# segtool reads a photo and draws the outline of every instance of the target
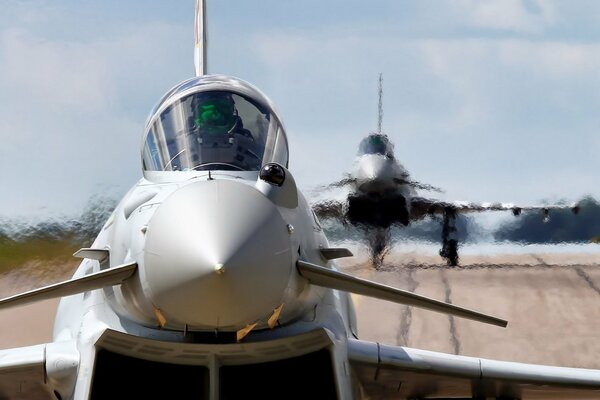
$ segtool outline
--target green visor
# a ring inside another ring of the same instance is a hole
[[[237,118],[233,100],[229,97],[217,97],[204,100],[196,107],[194,120],[196,127],[209,133],[227,133],[235,125]]]

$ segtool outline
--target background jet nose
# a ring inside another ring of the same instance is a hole
[[[372,155],[364,155],[359,158],[355,166],[355,177],[360,180],[371,180],[381,176],[389,166],[389,161],[384,157],[380,155]]]
[[[390,160],[380,155],[364,155],[361,158],[356,171],[356,175],[357,185],[362,191],[367,192],[371,191],[376,192],[381,190],[390,183],[388,183],[391,166]]]
[[[181,328],[186,324],[192,329],[214,329],[235,330],[257,321],[265,323],[275,308],[280,305],[291,274],[293,272],[289,233],[285,222],[274,204],[252,186],[229,180],[195,182],[179,189],[162,203],[148,225],[142,277],[146,284],[144,290],[154,306],[160,309],[167,321],[166,327]]]

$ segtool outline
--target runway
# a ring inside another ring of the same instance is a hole
[[[388,255],[381,270],[374,270],[368,262],[368,258],[361,250],[354,247],[355,257],[338,260],[338,265],[344,272],[500,317],[509,321],[508,328],[501,328],[433,312],[354,295],[358,320],[359,335],[362,339],[463,355],[503,360],[587,368],[600,368],[600,251],[557,252],[521,251],[517,253],[490,254],[475,251],[462,255],[460,267],[447,267],[441,261],[440,257],[430,251],[399,249]],[[51,300],[0,311],[0,349],[47,342],[51,340],[53,322],[57,301]],[[75,260],[72,264],[46,265],[31,263],[20,269],[0,277],[0,296],[2,297],[69,278],[77,264]]]
[[[358,332],[361,339],[449,353],[510,361],[585,368],[600,368],[600,252],[549,253],[493,254],[488,255],[475,253],[461,256],[461,266],[448,268],[438,256],[430,252],[396,251],[386,257],[383,268],[377,271],[365,266],[366,258],[359,256],[338,261],[344,272],[499,317],[510,321],[506,329],[464,319],[369,298],[353,295],[358,319]]]

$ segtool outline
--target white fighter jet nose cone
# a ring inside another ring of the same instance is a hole
[[[381,176],[383,171],[385,170],[386,164],[385,160],[381,157],[377,156],[371,156],[367,158],[363,158],[361,165],[361,170],[362,176],[366,179],[375,179]]]
[[[385,189],[392,184],[391,178],[393,173],[395,173],[392,160],[378,154],[368,154],[360,157],[355,167],[355,175],[357,186],[361,191],[368,192],[378,192]]]
[[[146,283],[144,290],[150,301],[165,316],[167,328],[181,329],[185,324],[190,329],[212,329],[235,330],[257,321],[265,321],[281,303],[293,269],[289,230],[275,205],[254,187],[230,180],[198,181],[185,186],[174,193],[160,205],[148,226],[144,256],[144,266],[142,278]]]

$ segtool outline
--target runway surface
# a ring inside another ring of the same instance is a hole
[[[461,266],[448,267],[432,252],[393,252],[387,256],[380,271],[366,267],[367,259],[361,256],[340,260],[339,265],[347,273],[496,316],[509,321],[507,329],[433,312],[354,295],[358,321],[358,332],[361,339],[455,354],[511,361],[586,368],[600,368],[600,254],[596,252],[540,253],[523,251],[519,254],[471,254],[461,256]]]
[[[381,270],[373,270],[365,253],[354,247],[355,257],[339,260],[338,265],[345,272],[503,318],[510,322],[506,329],[432,312],[355,295],[359,334],[362,339],[457,354],[504,360],[588,368],[600,368],[600,251],[548,252],[522,250],[517,254],[490,254],[474,251],[461,256],[461,266],[453,268],[445,266],[437,255],[429,251],[400,249],[388,255]],[[57,300],[51,300],[0,311],[0,349],[47,342],[51,340],[53,322]],[[31,263],[16,271],[0,276],[0,296],[2,297],[69,278],[78,263],[51,266]]]

